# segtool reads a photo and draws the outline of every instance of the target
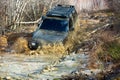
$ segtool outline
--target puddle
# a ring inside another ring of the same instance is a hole
[[[46,60],[47,56],[29,56],[23,55],[5,54],[6,55],[1,55],[0,58],[0,76],[5,77],[5,76],[9,76],[13,77],[17,79],[31,79],[40,80],[42,79],[47,80],[45,79],[53,80],[55,78],[60,78],[62,75],[66,75],[71,73],[79,69],[81,69],[83,73],[88,72],[89,72],[91,71],[87,69],[86,66],[89,60],[87,59],[89,59],[89,55],[81,54],[72,54],[68,55],[63,59],[58,59],[58,62],[57,59],[55,64],[55,60],[53,64],[51,60]]]

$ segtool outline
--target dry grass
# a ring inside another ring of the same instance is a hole
[[[116,41],[111,41],[113,42],[109,42],[103,45],[104,46],[106,51],[105,52],[109,55],[115,60],[120,60],[120,44]]]
[[[114,30],[107,29],[109,30],[104,30],[101,32],[99,32],[99,35],[98,33],[96,39],[97,37],[100,41],[100,43],[98,43],[95,50],[94,49],[94,54],[96,55],[93,55],[101,60],[106,61],[104,62],[115,60],[119,60],[120,58],[120,48],[119,44],[120,46],[119,39],[116,40],[116,35],[120,33],[118,31],[116,32],[117,29],[112,29]]]
[[[111,31],[105,31],[103,32],[98,35],[100,39],[104,42],[109,42],[114,40],[115,38],[114,37],[114,33]]]
[[[0,36],[0,50],[5,50],[5,49],[8,45],[7,41],[7,37],[5,36]]]

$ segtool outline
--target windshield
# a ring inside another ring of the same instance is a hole
[[[40,29],[50,30],[57,31],[64,31],[64,32],[68,31],[68,20],[64,20],[52,19],[45,19],[42,23],[40,27]]]

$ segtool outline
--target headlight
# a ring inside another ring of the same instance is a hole
[[[31,45],[34,46],[37,44],[35,42],[31,42]]]
[[[39,44],[35,41],[32,41],[28,42],[28,47],[32,50],[36,50],[38,48]]]

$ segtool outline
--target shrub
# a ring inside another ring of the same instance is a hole
[[[98,51],[96,52],[100,60],[107,62],[105,61],[112,61],[110,60],[115,61],[116,61],[120,59],[120,44],[116,41],[112,41],[110,42],[106,42],[102,44],[100,48],[102,49],[99,49],[101,50],[97,49]]]
[[[120,44],[116,41],[112,41],[114,42],[107,43],[105,46],[107,51],[112,58],[116,60],[120,59]]]

